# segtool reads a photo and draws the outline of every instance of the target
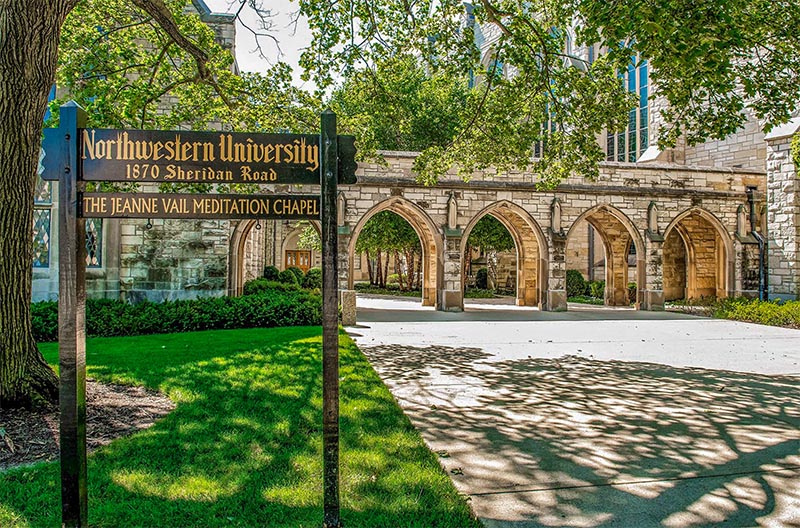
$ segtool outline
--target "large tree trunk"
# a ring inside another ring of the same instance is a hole
[[[47,97],[55,78],[60,27],[77,0],[0,0],[0,131],[0,407],[28,406],[40,400],[55,401],[58,394],[57,377],[41,356],[32,335],[30,308],[32,279],[32,241],[33,205],[37,164]]]

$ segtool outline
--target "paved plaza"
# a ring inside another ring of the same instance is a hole
[[[358,326],[348,329],[456,484],[487,527],[673,527],[730,526],[800,527],[800,331],[666,313],[572,307],[565,313],[540,312],[526,308],[482,303],[468,306],[464,314],[436,312],[413,301],[359,297]]]

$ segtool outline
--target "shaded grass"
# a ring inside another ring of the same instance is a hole
[[[114,442],[89,456],[89,519],[91,526],[168,526],[195,527],[226,526],[317,527],[322,525],[321,340],[319,327],[217,331],[86,340],[89,376],[105,381],[142,385],[162,391],[177,403],[177,409],[148,430]],[[432,454],[353,342],[344,333],[340,337],[341,363],[341,472],[342,520],[348,527],[480,527]],[[60,525],[59,466],[55,462],[0,473],[0,526],[56,526]],[[40,346],[49,362],[57,362],[57,343]]]
[[[597,305],[604,305],[605,303],[604,299],[583,295],[568,297],[568,302],[584,304]]]

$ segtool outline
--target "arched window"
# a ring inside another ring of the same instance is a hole
[[[635,162],[647,148],[649,144],[649,81],[648,60],[640,58],[638,54],[633,56],[627,70],[620,78],[627,90],[638,95],[638,106],[630,111],[626,129],[622,131],[607,131],[607,161]]]

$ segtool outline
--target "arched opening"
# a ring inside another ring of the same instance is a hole
[[[479,212],[464,229],[461,244],[462,268],[462,287],[467,284],[469,265],[467,252],[471,233],[482,219],[488,215],[497,220],[510,234],[514,242],[514,259],[508,259],[507,264],[514,265],[513,273],[508,273],[503,276],[502,285],[508,284],[511,277],[517,306],[530,306],[544,309],[545,296],[547,286],[548,254],[544,236],[539,226],[527,212],[519,206],[507,201],[502,201],[491,205]]]
[[[321,252],[320,227],[317,222],[299,221],[292,224],[289,232],[282,239],[280,253],[280,263],[277,267],[282,270],[291,267],[297,267],[305,273],[312,267],[321,268]]]
[[[732,270],[730,238],[719,220],[710,213],[700,208],[694,208],[679,215],[666,230],[663,248],[663,287],[665,301],[724,298],[728,296]]]
[[[645,279],[644,252],[643,241],[638,231],[627,217],[620,210],[608,205],[601,205],[585,212],[575,221],[568,232],[565,253],[566,268],[569,273],[579,272],[587,283],[586,296],[601,299],[605,306],[628,306],[632,304],[638,309],[640,308],[640,292],[643,287]]]
[[[369,220],[375,215],[384,211],[388,211],[396,214],[408,223],[416,234],[420,242],[421,257],[418,269],[421,273],[421,297],[423,306],[434,306],[438,308],[441,302],[437,294],[438,286],[441,282],[441,244],[440,237],[436,236],[437,231],[430,217],[414,204],[400,197],[395,197],[377,204],[362,217],[353,229],[348,248],[348,289],[354,289],[356,266],[356,258],[363,258],[356,254],[356,246],[360,235]],[[362,259],[360,269],[365,265]]]
[[[265,265],[273,265],[281,269],[287,268],[287,259],[293,259],[294,265],[303,269],[299,264],[301,255],[295,252],[300,251],[307,254],[302,263],[311,264],[307,267],[320,266],[320,252],[298,247],[303,231],[310,225],[318,234],[320,230],[319,221],[305,221],[241,220],[236,225],[230,238],[228,268],[228,294],[232,296],[241,296],[245,282],[262,276]]]

